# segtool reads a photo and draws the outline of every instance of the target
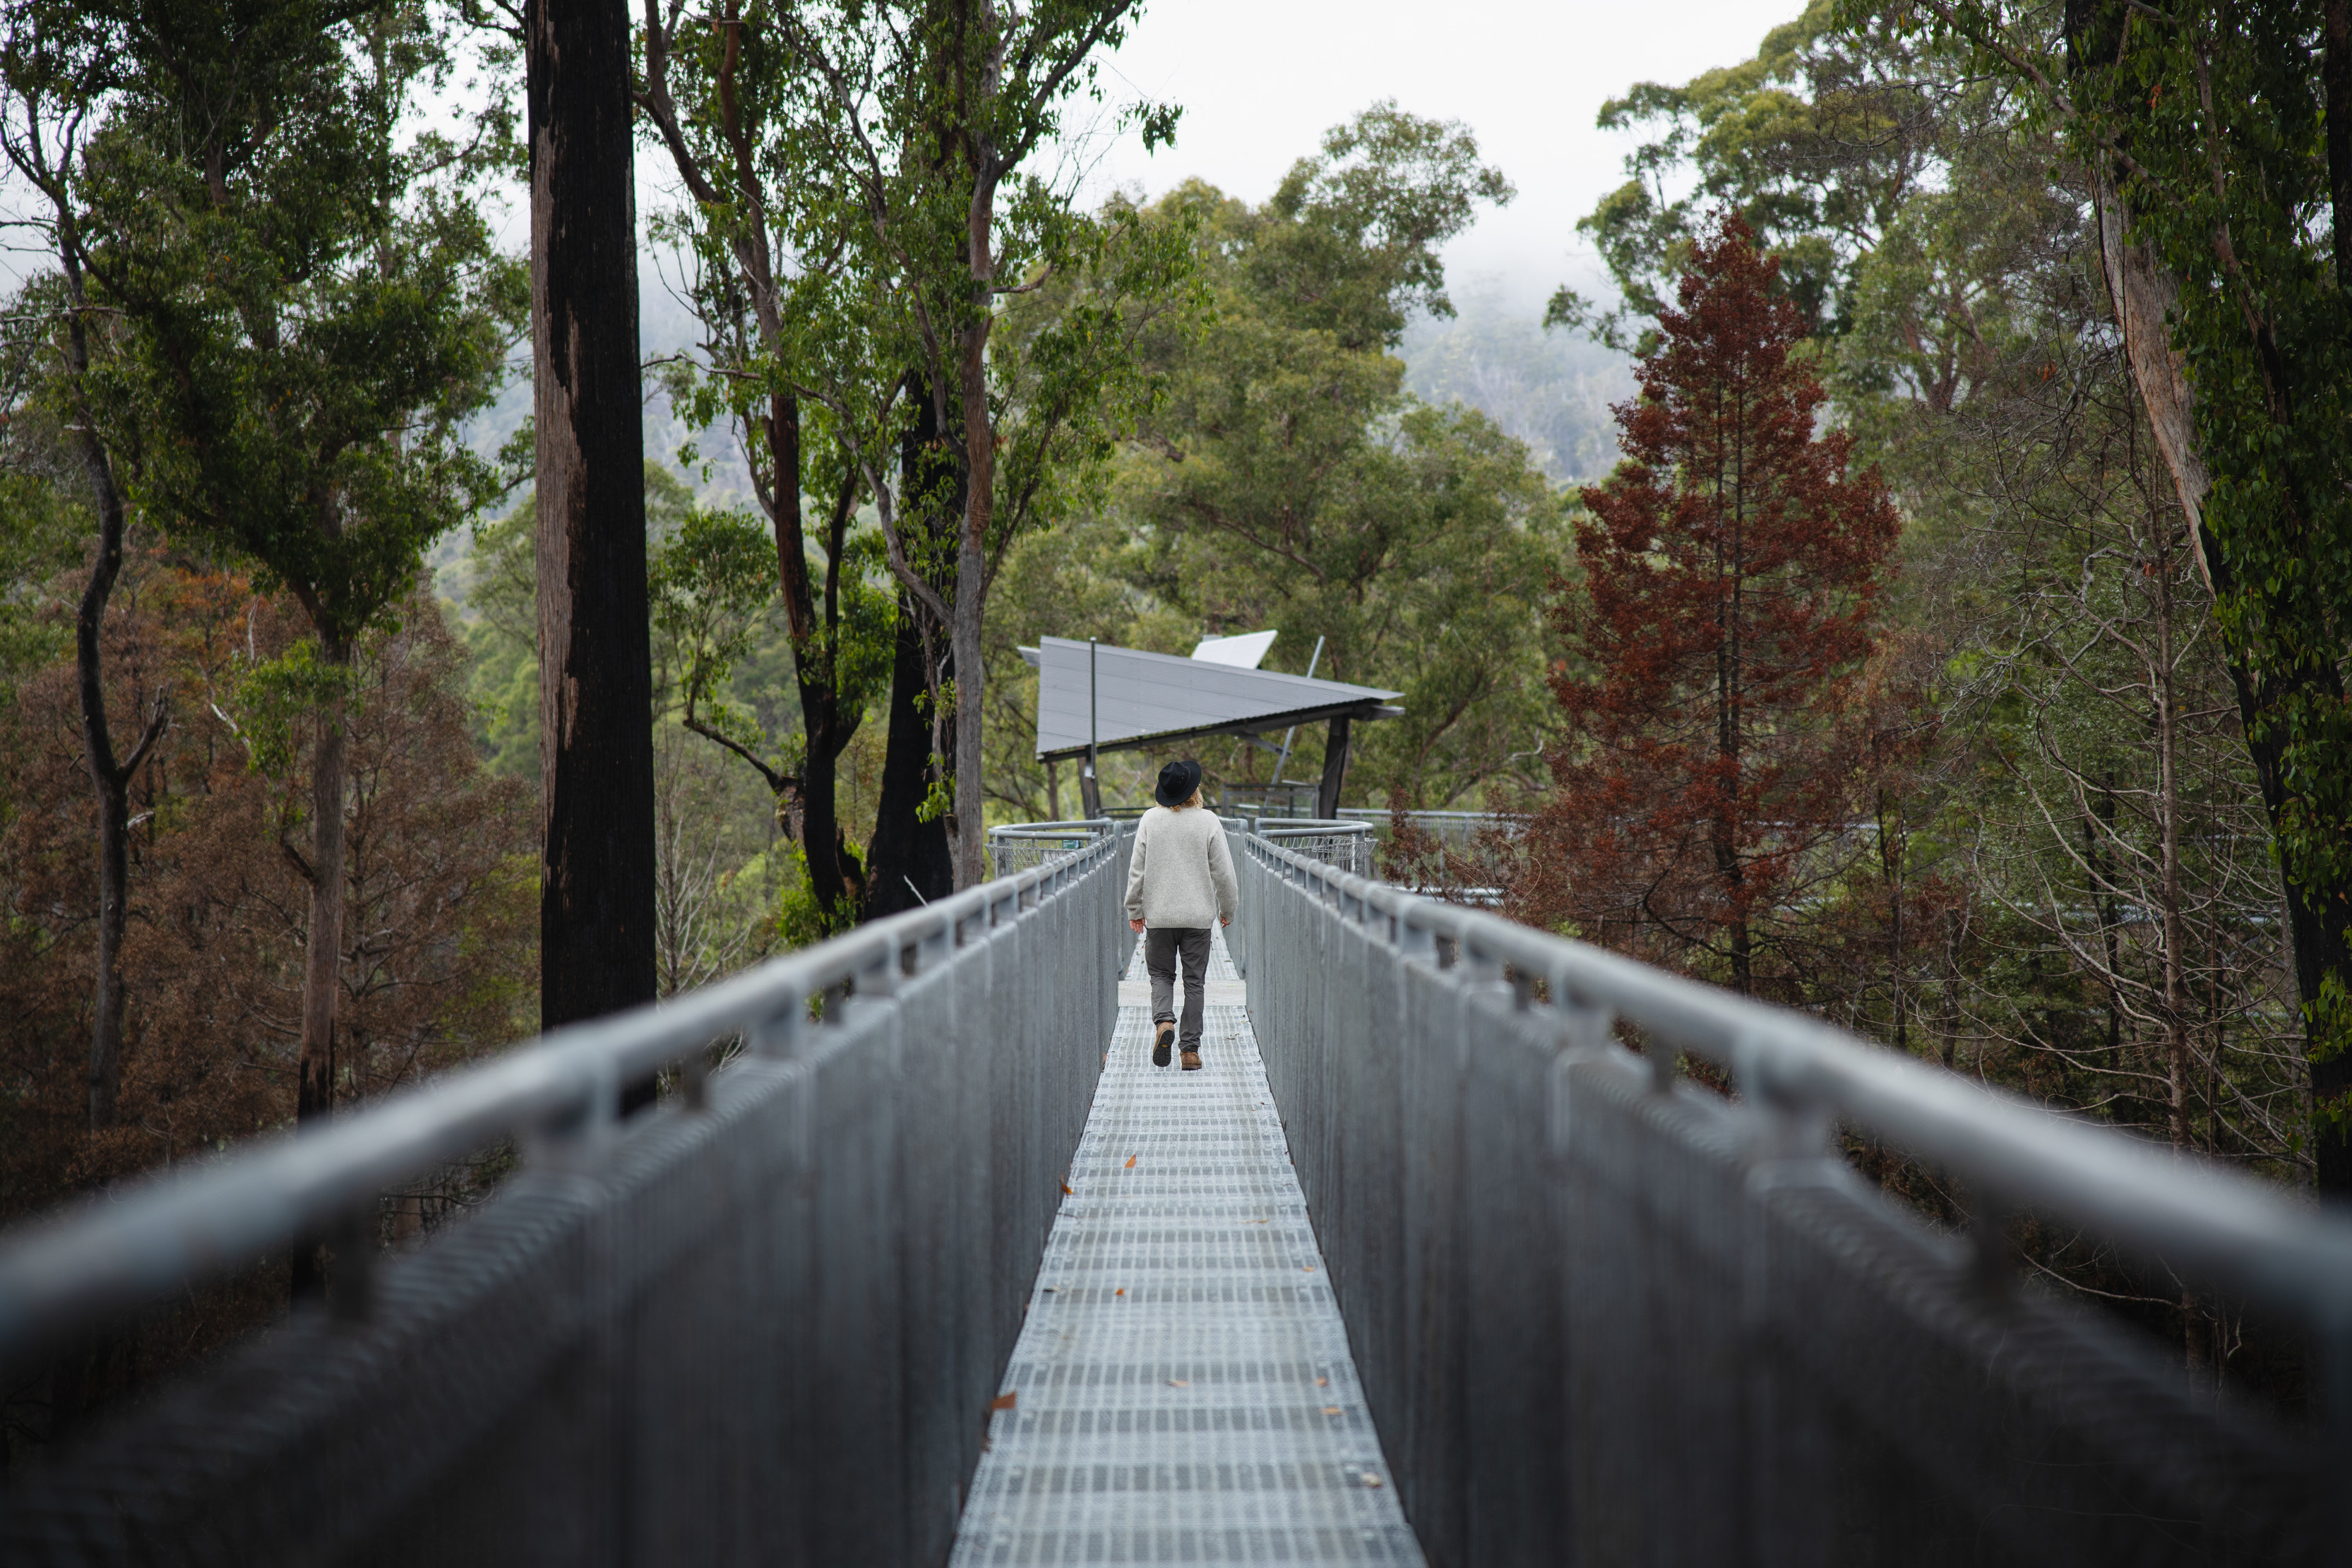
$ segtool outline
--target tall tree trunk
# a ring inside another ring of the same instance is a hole
[[[107,741],[104,715],[84,714],[84,738],[97,803],[100,891],[97,930],[96,980],[88,1077],[87,1113],[89,1130],[99,1132],[115,1124],[120,1085],[125,1020],[125,989],[120,967],[121,948],[127,931],[128,838],[128,793],[123,780],[115,778],[110,758],[100,749]]]
[[[1882,787],[1877,792],[1877,841],[1884,881],[1889,895],[1888,963],[1890,1011],[1895,1050],[1908,1054],[1906,998],[1904,982],[1906,901],[1904,881],[1906,842],[1901,826],[1900,807],[1889,800],[1889,792]]]
[[[2126,243],[2129,214],[2107,168],[2100,167],[2094,179],[2105,275],[2137,388],[2189,522],[2199,570],[2218,601],[2227,602],[2242,587],[2204,516],[2212,480],[2193,430],[2195,401],[2183,358],[2171,344],[2165,315],[2179,292],[2179,282],[2146,247]],[[2325,1102],[2352,1092],[2352,1051],[2321,1058],[2326,1043],[2311,1013],[2332,978],[2352,985],[2352,889],[2309,886],[2289,874],[2280,879],[2292,967],[2305,1015],[2306,1053],[2315,1099]],[[2303,689],[2315,687],[2323,699],[2343,699],[2334,665],[2264,672],[2251,667],[2242,652],[2231,650],[2225,661],[2268,820],[2275,832],[2286,817],[2290,802],[2284,768],[2287,740],[2268,716]],[[2328,1194],[2352,1194],[2352,1138],[2332,1120],[2316,1119],[2312,1144],[2318,1189]],[[2330,162],[2338,192],[2352,172]],[[2329,72],[2352,68],[2336,66],[2331,49]],[[2085,52],[2088,64],[2105,63]]]
[[[985,563],[978,538],[967,529],[959,554],[950,656],[956,674],[956,701],[951,755],[954,768],[952,804],[947,821],[955,889],[967,888],[987,879],[983,851],[985,838],[982,697],[983,686],[982,616],[986,595]],[[985,482],[976,473],[972,488],[978,493]]]
[[[922,708],[930,690],[918,608],[901,592],[884,768],[875,828],[867,856],[865,917],[875,920],[954,892],[955,877],[944,820],[919,821],[919,810],[929,793],[933,727]]]
[[[771,509],[778,553],[780,589],[795,657],[796,685],[803,717],[804,754],[800,781],[803,852],[813,894],[830,918],[847,913],[848,889],[841,859],[835,789],[838,756],[855,732],[860,716],[844,714],[839,687],[840,666],[838,577],[847,522],[857,495],[855,479],[845,482],[827,519],[825,601],[820,608],[808,571],[803,499],[800,410],[798,399],[780,394],[773,399],[766,430],[771,455]]]
[[[867,861],[866,918],[878,918],[956,890],[958,877],[946,820],[919,821],[919,812],[929,796],[934,754],[954,766],[961,757],[960,706],[955,716],[926,713],[951,678],[960,693],[963,684],[953,625],[925,627],[925,607],[902,585],[881,790]],[[916,571],[935,584],[940,545],[954,538],[966,506],[967,471],[955,448],[945,440],[954,405],[944,411],[925,377],[910,375],[907,389],[915,416],[901,443],[901,528]],[[945,669],[929,667],[944,641]]]
[[[800,405],[796,396],[773,393],[767,414],[748,417],[747,442],[764,443],[770,455],[768,475],[752,474],[755,491],[771,516],[778,551],[780,589],[794,652],[796,685],[803,715],[804,762],[795,784],[801,800],[802,840],[812,891],[831,917],[855,913],[851,876],[844,862],[835,797],[838,757],[858,727],[863,714],[845,712],[839,687],[838,585],[846,524],[858,495],[854,478],[843,486],[829,523],[822,620],[807,569]],[[746,120],[739,82],[743,35],[740,0],[728,0],[713,20],[722,37],[718,88],[719,123],[730,157],[723,170],[707,169],[688,143],[668,84],[667,65],[674,39],[656,0],[645,0],[645,88],[636,99],[662,136],[678,172],[698,203],[734,206],[740,214],[729,244],[739,277],[746,287],[760,347],[781,362],[790,360],[766,224],[770,204],[755,149],[759,133]]]
[[[302,1006],[299,1038],[296,1121],[298,1128],[316,1127],[331,1117],[333,1105],[334,1038],[340,991],[340,961],[345,897],[345,798],[348,775],[345,705],[339,692],[319,716],[320,731],[312,764],[311,843],[303,867],[309,886]],[[315,1297],[324,1289],[326,1274],[319,1243],[308,1239],[294,1247],[290,1268],[290,1293],[298,1300]],[[350,645],[322,631],[318,632],[321,661],[339,674],[350,666]]]
[[[985,377],[985,349],[992,299],[982,290],[980,322],[969,330],[961,371],[961,400],[965,423],[965,497],[958,537],[950,654],[956,673],[956,716],[953,752],[953,802],[948,824],[955,888],[971,887],[986,879],[984,858],[982,627],[987,592],[985,543],[992,512],[995,444]],[[973,232],[976,256],[988,255],[986,220],[975,215]]]
[[[331,1113],[334,1036],[340,992],[340,958],[345,897],[345,800],[347,779],[347,742],[344,704],[339,694],[320,716],[320,732],[313,760],[311,845],[308,862],[310,892],[298,1071],[297,1125],[323,1119]],[[321,660],[338,673],[349,668],[350,647],[321,635]]]
[[[2163,960],[2164,1014],[2167,1032],[2170,1142],[2179,1149],[2190,1142],[2188,1030],[2180,860],[2180,801],[2178,777],[2176,657],[2173,632],[2172,560],[2165,518],[2150,518],[2156,532],[2156,657],[2153,668],[2158,769],[2157,806],[2159,812],[2159,888]]]
[[[97,810],[99,882],[96,974],[91,1040],[88,1067],[88,1121],[93,1132],[114,1125],[116,1118],[124,1036],[125,993],[120,967],[121,948],[127,930],[129,836],[128,787],[165,727],[168,709],[159,688],[152,716],[129,759],[117,759],[106,706],[102,665],[104,616],[121,570],[125,524],[123,506],[106,452],[85,417],[78,436],[100,522],[96,557],[78,610],[76,631],[77,685],[86,765],[91,780]],[[76,380],[86,364],[86,350],[76,354]],[[82,330],[78,318],[70,330],[79,339]]]
[[[966,219],[966,262],[971,287],[969,321],[959,335],[959,398],[963,424],[966,486],[956,563],[952,646],[958,675],[954,794],[950,830],[958,889],[985,881],[984,842],[982,630],[988,586],[985,552],[992,512],[996,437],[987,384],[987,350],[995,318],[993,200],[1003,168],[988,120],[1002,86],[1002,43],[984,53],[970,85],[975,101],[967,110],[965,144],[973,181]],[[993,0],[980,0],[977,9],[983,27],[993,22]]]
[[[168,724],[166,692],[159,686],[152,716],[128,759],[117,758],[105,700],[103,660],[104,616],[121,573],[126,528],[125,506],[110,457],[84,396],[91,360],[87,315],[88,305],[78,226],[60,169],[46,185],[58,222],[58,252],[68,297],[65,354],[76,416],[71,428],[100,524],[96,552],[76,616],[77,692],[86,767],[91,780],[97,810],[99,886],[96,968],[91,1040],[87,1075],[87,1116],[92,1132],[115,1124],[120,1085],[127,1002],[120,967],[121,948],[127,931],[129,836],[128,787]]]
[[[1715,483],[1719,521],[1728,519],[1729,538],[1717,547],[1719,629],[1717,657],[1717,751],[1727,797],[1719,806],[1714,828],[1714,854],[1730,919],[1728,934],[1732,988],[1741,995],[1753,995],[1752,927],[1744,901],[1744,870],[1738,856],[1738,830],[1743,808],[1744,738],[1744,613],[1745,403],[1735,417],[1735,455],[1727,465],[1718,459]],[[1727,465],[1732,473],[1727,495],[1723,474]]]
[[[2324,120],[2331,193],[2333,259],[2339,290],[2352,291],[2352,0],[2322,0]]]
[[[530,0],[524,17],[532,202],[532,305],[537,449],[537,549],[542,734],[541,1022],[549,1028],[649,1002],[656,996],[655,793],[632,145],[631,40],[623,0]],[[633,1103],[649,1098],[649,1084],[627,1092]]]

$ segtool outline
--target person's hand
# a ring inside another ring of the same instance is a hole
[[[1139,934],[1143,933],[1146,929],[1146,923],[1141,919],[1130,919],[1129,923],[1131,931]]]
[[[1229,915],[1221,915],[1220,920],[1221,926],[1231,926],[1233,917]]]

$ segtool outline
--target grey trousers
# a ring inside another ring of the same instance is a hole
[[[1179,1050],[1197,1051],[1202,1029],[1206,974],[1212,946],[1212,932],[1206,928],[1151,927],[1145,933],[1145,960],[1150,987],[1154,1022],[1178,1019],[1173,1005],[1177,959],[1181,955],[1185,999],[1179,1029]]]

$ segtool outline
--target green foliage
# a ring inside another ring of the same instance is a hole
[[[253,770],[280,781],[292,777],[309,742],[310,721],[339,700],[349,703],[359,690],[350,664],[322,662],[316,639],[305,638],[294,643],[283,655],[246,665],[237,675],[229,705]],[[361,716],[347,707],[346,720],[355,722]]]
[[[527,489],[510,508],[496,518],[478,517],[470,530],[469,546],[449,570],[446,586],[467,654],[467,690],[484,760],[493,774],[536,783],[540,776],[539,688],[534,494]],[[648,533],[657,552],[661,540],[674,534],[695,502],[692,492],[664,465],[648,458],[645,465],[645,497]]]
[[[829,909],[819,901],[808,877],[805,852],[799,843],[790,843],[772,853],[785,862],[787,869],[778,901],[774,923],[776,948],[789,950],[809,946],[855,927],[855,915],[838,906]]]
[[[50,580],[80,563],[87,510],[86,491],[73,483],[79,476],[65,472],[37,411],[24,411],[0,427],[0,703],[6,703],[25,676],[66,656],[71,648],[71,625],[60,617],[44,612]]]
[[[1643,82],[1602,107],[1601,127],[1653,132],[1625,161],[1630,178],[1577,225],[1596,246],[1622,298],[1607,309],[1562,288],[1547,318],[1627,349],[1642,346],[1708,212],[1738,212],[1781,263],[1781,287],[1824,340],[1873,329],[1883,350],[1869,361],[1874,374],[1934,389],[1946,404],[1998,344],[2000,281],[2013,275],[2017,237],[2045,219],[2051,198],[2047,165],[2014,157],[2015,101],[2000,82],[1961,76],[1958,50],[1866,21],[1842,27],[1832,0],[1811,0],[1800,18],[1771,30],[1752,59],[1706,73],[1678,87]]]
[[[1273,665],[1303,672],[1318,636],[1326,642],[1318,675],[1405,691],[1403,717],[1361,727],[1354,800],[1383,800],[1393,789],[1425,805],[1463,804],[1523,762],[1543,717],[1541,591],[1562,550],[1559,503],[1519,444],[1471,409],[1424,406],[1402,392],[1402,366],[1390,352],[1413,312],[1447,312],[1439,248],[1485,203],[1510,194],[1463,127],[1417,120],[1383,102],[1327,136],[1321,154],[1296,164],[1273,201],[1255,210],[1196,182],[1180,187],[1140,216],[1192,246],[1213,309],[1205,321],[1175,316],[1149,328],[1139,344],[1166,390],[1139,422],[1097,521],[1069,524],[1013,558],[1006,574],[1018,617],[999,636],[1086,635],[1184,653],[1202,632],[1279,629]],[[1237,746],[1212,766],[1226,783],[1262,779],[1272,759]],[[1324,737],[1303,735],[1285,777],[1313,779]],[[1027,684],[998,642],[999,678]]]
[[[774,549],[761,523],[740,508],[706,509],[695,506],[652,553],[648,575],[656,649],[656,697],[657,708],[678,703],[689,715],[701,708],[724,727],[730,716],[716,692],[757,637],[774,594]]]
[[[131,500],[166,528],[255,559],[262,587],[289,589],[331,649],[346,645],[413,586],[425,547],[497,494],[497,475],[461,438],[463,422],[494,395],[528,306],[523,264],[498,250],[474,196],[480,168],[440,135],[403,140],[403,127],[448,67],[448,42],[424,6],[394,4],[355,14],[297,0],[255,8],[174,0],[125,16],[129,57],[81,178],[93,298],[125,323],[114,353],[100,360],[93,379],[110,447],[139,455],[129,475]]]
[[[2285,882],[2323,1141],[2323,1181],[2352,1186],[2352,706],[2345,700],[2347,648],[2352,648],[2352,471],[2343,433],[2352,423],[2352,305],[2345,190],[2332,185],[2323,74],[2347,66],[2323,57],[2319,4],[2200,5],[2161,10],[2107,4],[2071,7],[2064,22],[2043,9],[2015,13],[1964,0],[1912,19],[1973,50],[1987,68],[2027,90],[2078,161],[2113,183],[2119,225],[2173,287],[2166,325],[2193,398],[2193,464],[2211,486],[2200,498],[2194,476],[2183,486],[2191,509],[2201,508],[2202,547]]]
[[[1415,118],[1387,99],[1325,134],[1320,155],[1297,161],[1251,229],[1249,249],[1239,258],[1244,290],[1256,300],[1283,300],[1290,327],[1328,332],[1349,352],[1393,348],[1412,311],[1451,317],[1438,246],[1470,225],[1480,204],[1507,205],[1516,193],[1500,170],[1479,162],[1475,141],[1465,126]]]

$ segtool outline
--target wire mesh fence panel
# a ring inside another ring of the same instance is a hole
[[[954,895],[725,983],[716,995],[595,1024],[298,1142],[317,1182],[361,1194],[384,1139],[446,1115],[468,1127],[511,1102],[526,1166],[473,1218],[377,1266],[364,1311],[311,1312],[14,1478],[0,1515],[0,1562],[74,1563],[935,1564],[942,1561],[1116,1014],[1122,862],[1117,838],[1092,837],[1045,870]],[[235,1161],[62,1229],[48,1252],[0,1252],[0,1343],[38,1343],[26,1303],[44,1297],[30,1270],[69,1264],[101,1280],[142,1204],[240,1191]],[[724,1030],[753,1044],[689,1093],[617,1124],[593,1113],[644,1058]],[[532,1124],[573,1072],[590,1085],[586,1120]]]
[[[1374,873],[1375,836],[1367,825],[1355,823],[1318,823],[1307,826],[1286,825],[1258,829],[1260,837],[1288,851],[1355,875],[1369,877]]]
[[[1131,841],[1136,823],[1130,819],[1107,817],[1097,821],[1013,824],[990,829],[986,844],[992,878],[1001,878],[1029,871],[1082,852],[1103,837],[1117,839],[1123,850]]]
[[[1267,1073],[1404,1507],[1431,1563],[2332,1563],[2330,1439],[2190,1383],[2170,1350],[2136,1328],[1988,1271],[2006,1244],[1935,1232],[1855,1177],[1826,1140],[1831,1119],[1867,1106],[1972,1181],[2021,1207],[2106,1217],[2126,1246],[2221,1258],[2231,1245],[2217,1194],[2267,1239],[2221,1269],[2221,1288],[2261,1291],[2324,1333],[2352,1246],[2347,1227],[2224,1172],[2185,1173],[2105,1130],[2068,1124],[1811,1024],[1476,912],[1349,877],[1267,837],[1240,837],[1244,904],[1235,950]],[[1744,1091],[1735,1102],[1616,1043],[1615,1019],[1733,1066]],[[2109,1185],[2105,1161],[2139,1178]]]

